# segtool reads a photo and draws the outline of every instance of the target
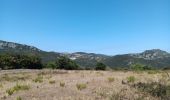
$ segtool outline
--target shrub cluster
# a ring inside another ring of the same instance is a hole
[[[145,65],[141,64],[133,64],[132,66],[131,64],[131,69],[137,71],[150,70],[154,69],[150,66]]]
[[[75,64],[77,63],[67,57],[63,56],[61,56],[61,57],[56,60],[57,61],[52,62],[48,62],[45,66],[45,68],[56,69],[60,69],[71,70],[75,70],[80,69],[79,65]]]
[[[2,54],[4,55],[0,55],[0,69],[6,70],[4,69],[41,69],[45,67],[46,68],[57,69],[74,70],[75,70],[80,68],[74,61],[66,57],[61,57],[54,62],[50,62],[48,63],[44,66],[43,66],[40,58],[36,56],[29,55],[13,54]]]
[[[106,70],[106,65],[100,62],[99,61],[96,65],[95,70]]]
[[[66,57],[63,56],[61,57],[56,61],[56,65],[58,69],[72,70],[80,69],[79,68],[79,66],[72,60]]]
[[[41,59],[40,58],[36,56],[21,55],[15,54],[17,55],[11,54],[2,54],[4,55],[0,55],[0,69],[22,69],[20,68],[25,69],[41,69],[42,67]]]

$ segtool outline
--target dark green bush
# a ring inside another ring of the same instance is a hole
[[[42,67],[41,59],[40,58],[36,56],[20,55],[16,54],[18,55],[10,54],[2,54],[4,55],[0,55],[0,68],[3,69],[22,69],[20,68],[25,69],[41,69]]]
[[[132,66],[131,64],[131,69],[137,71],[150,70],[154,69],[153,68],[149,66],[140,64],[133,64]]]
[[[58,66],[57,66],[55,62],[48,62],[46,66],[44,67],[46,68],[53,69],[57,69]]]
[[[75,70],[79,69],[79,66],[72,60],[66,57],[63,56],[61,57],[56,61],[56,65],[57,65],[59,69],[71,70]]]
[[[96,65],[95,70],[106,70],[106,65],[100,62],[99,61]]]

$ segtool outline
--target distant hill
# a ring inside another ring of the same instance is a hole
[[[136,54],[132,54],[130,55],[136,58],[142,58],[148,60],[154,60],[164,58],[170,57],[170,54],[168,52],[160,50],[161,49],[155,49],[151,50],[147,50],[141,53]]]
[[[22,54],[31,55],[35,55],[39,56],[44,64],[50,61],[54,61],[57,59],[61,56],[66,56],[73,60],[75,60],[80,66],[85,67],[94,67],[97,62],[102,62],[106,64],[108,66],[113,68],[118,67],[128,67],[132,65],[133,64],[138,63],[151,66],[158,68],[170,67],[170,53],[158,49],[148,50],[145,51],[141,53],[129,54],[120,55],[112,56],[105,55],[101,54],[89,53],[82,52],[68,53],[48,52],[44,51],[37,48],[33,46],[29,46],[27,45],[10,42],[8,42],[0,40],[0,54],[8,53],[13,54]]]
[[[119,67],[130,67],[130,65],[138,63],[154,67],[159,68],[169,67],[170,69],[170,54],[168,52],[157,49],[153,49],[151,50],[147,50],[141,53],[132,54],[128,54],[120,55],[113,56],[105,60],[104,59],[104,63],[108,65],[108,66]]]
[[[48,61],[52,61],[56,60],[59,56],[60,58],[60,54],[53,52],[47,52],[39,49],[33,46],[29,46],[24,44],[20,44],[11,42],[8,42],[0,40],[0,54],[8,53],[11,54],[20,54],[33,55],[40,56],[38,57],[42,58],[42,62],[45,63],[47,63]]]

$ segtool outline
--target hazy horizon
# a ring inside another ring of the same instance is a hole
[[[170,28],[170,4],[169,0],[129,0],[131,1],[123,0],[106,0],[108,1],[100,0],[71,0],[73,1],[65,0],[11,0],[0,0],[0,40],[8,41],[23,44],[34,46],[42,50],[48,51],[63,52],[83,52],[104,54],[111,55],[131,53],[137,53],[145,51],[143,50],[156,49],[166,50],[164,51],[170,52]]]

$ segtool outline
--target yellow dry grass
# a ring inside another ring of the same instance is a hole
[[[146,93],[143,93],[133,88],[128,85],[122,83],[122,81],[124,82],[128,82],[127,77],[135,76],[135,80],[134,83],[139,82],[145,82],[143,83],[152,82],[157,82],[162,81],[167,79],[166,74],[162,73],[148,74],[147,72],[137,73],[130,71],[125,72],[121,71],[76,71],[54,70],[10,70],[2,71],[4,70],[0,71],[0,100],[15,100],[19,97],[23,100],[118,100],[122,98],[121,100],[158,100],[161,98],[157,98],[150,95]],[[16,84],[29,85],[30,89],[28,90],[15,92],[11,95],[6,94],[6,90],[7,90],[15,86]],[[78,83],[82,83],[86,85],[86,87],[80,90],[77,89],[77,85]],[[32,81],[39,77],[43,77],[43,81],[39,82]],[[61,82],[64,82],[64,87],[61,86]]]

